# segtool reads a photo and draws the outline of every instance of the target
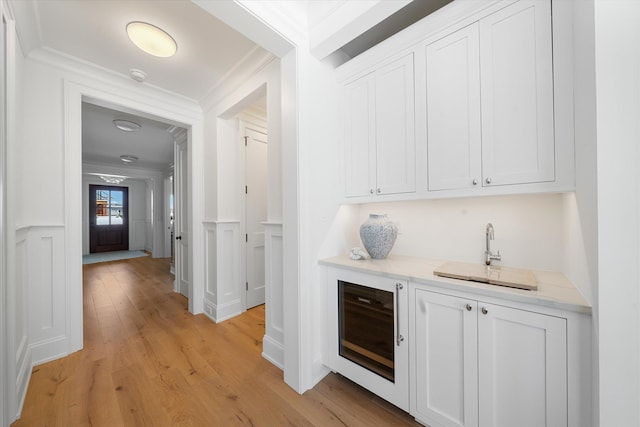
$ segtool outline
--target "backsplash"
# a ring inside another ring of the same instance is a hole
[[[536,194],[454,199],[412,201],[407,202],[382,203],[359,205],[358,225],[366,220],[370,213],[385,213],[397,224],[399,233],[391,254],[473,262],[482,262],[485,248],[485,226],[491,221],[495,230],[495,239],[491,243],[491,250],[500,250],[503,259],[495,265],[556,271],[562,271],[565,245],[563,194]]]

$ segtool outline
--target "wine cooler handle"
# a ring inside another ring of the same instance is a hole
[[[396,318],[396,343],[398,347],[404,339],[400,332],[400,300],[399,296],[400,292],[403,288],[403,283],[396,283],[396,308],[395,312]]]

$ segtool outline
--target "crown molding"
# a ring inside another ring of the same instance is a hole
[[[257,46],[246,55],[231,68],[208,92],[200,101],[203,111],[208,111],[214,106],[236,90],[251,77],[257,74],[264,69],[276,59],[274,55]]]
[[[135,82],[128,76],[90,62],[47,47],[44,47],[31,52],[27,57],[31,61],[55,68],[66,73],[72,73],[86,78],[91,81],[91,85],[94,86],[99,83],[117,87],[133,93],[172,105],[187,113],[191,116],[201,117],[202,110],[196,100],[151,84]]]

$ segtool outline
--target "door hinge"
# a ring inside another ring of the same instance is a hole
[[[248,291],[248,282],[246,282],[246,291]]]
[[[245,148],[248,144],[248,136],[244,136],[244,142]]]
[[[245,185],[245,194],[248,194],[248,187],[249,186]]]
[[[245,241],[248,242],[248,234],[245,234]]]

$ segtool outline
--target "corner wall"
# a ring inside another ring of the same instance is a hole
[[[599,368],[599,420],[601,426],[640,426],[640,266],[640,143],[640,51],[637,47],[640,43],[640,2],[596,0],[594,17],[595,39],[595,87],[597,147],[597,225],[598,283],[597,287]]]

